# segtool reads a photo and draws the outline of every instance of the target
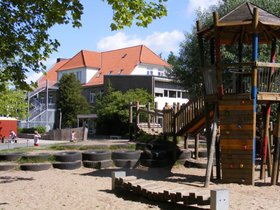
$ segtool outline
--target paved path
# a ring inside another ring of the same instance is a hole
[[[17,138],[17,143],[0,143],[0,150],[9,149],[17,148],[22,147],[34,147],[34,141],[33,139],[29,139]],[[47,145],[61,143],[66,143],[70,141],[62,141],[46,140],[40,140],[39,144],[42,146]],[[8,141],[7,138],[6,141]]]

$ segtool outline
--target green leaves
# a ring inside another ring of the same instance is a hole
[[[155,19],[167,16],[167,10],[164,4],[167,0],[163,0],[151,1],[147,2],[144,0],[107,0],[107,3],[112,6],[113,14],[113,22],[110,27],[111,27],[111,30],[117,30],[122,29],[126,26],[130,27],[132,25],[133,21],[136,21],[135,25],[142,27],[146,27]]]
[[[129,103],[132,102],[138,101],[142,104],[146,104],[153,101],[153,96],[146,91],[142,89],[138,89],[130,90],[125,93],[121,93],[120,91],[114,91],[109,87],[104,95],[99,98],[96,102],[95,108],[97,112],[98,118],[98,130],[103,134],[124,134],[128,132],[129,108]]]
[[[79,81],[73,73],[71,74],[64,74],[61,78],[59,82],[58,99],[58,106],[61,110],[62,114],[62,126],[65,127],[75,127],[77,122],[77,115],[80,114],[88,114],[90,111],[90,107],[86,99],[82,94],[81,96],[81,91],[82,87]]]
[[[18,119],[19,120],[28,118],[27,117],[27,109],[28,105],[25,99],[26,99],[26,93],[20,90],[10,89],[9,89],[7,84],[5,84],[3,88],[3,90],[0,95],[0,102],[1,100],[0,107],[0,116],[5,116],[14,117]]]

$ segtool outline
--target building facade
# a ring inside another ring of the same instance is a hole
[[[126,91],[130,89],[141,88],[146,90],[154,96],[155,100],[158,104],[159,109],[163,108],[165,103],[173,104],[174,103],[187,103],[186,92],[173,81],[166,77],[166,71],[172,67],[148,48],[143,45],[139,45],[131,47],[103,52],[98,52],[83,50],[78,53],[69,59],[57,59],[57,63],[42,77],[38,81],[38,88],[28,95],[29,109],[29,117],[26,122],[22,122],[22,127],[30,127],[38,125],[46,125],[51,129],[59,126],[57,122],[61,113],[56,109],[57,90],[58,88],[57,83],[64,74],[74,73],[83,86],[83,94],[90,104],[94,104],[96,99],[96,95],[103,92],[109,82],[115,90]]]

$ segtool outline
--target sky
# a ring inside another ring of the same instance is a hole
[[[134,25],[118,31],[111,31],[110,26],[112,19],[113,12],[109,5],[105,1],[99,0],[81,0],[84,7],[84,13],[81,19],[82,27],[78,28],[72,28],[71,24],[67,25],[57,25],[50,29],[49,32],[51,38],[56,39],[60,42],[60,46],[57,52],[52,53],[49,58],[44,62],[49,70],[55,63],[57,58],[70,58],[82,50],[90,50],[100,52],[138,45],[145,45],[157,54],[161,54],[165,60],[171,51],[176,55],[178,55],[180,43],[184,41],[185,35],[183,34],[190,32],[196,21],[195,11],[199,9],[203,10],[208,8],[212,5],[217,4],[220,0],[168,0],[166,7],[168,11],[168,16],[155,20],[146,28],[138,27]],[[28,76],[28,81],[35,81],[43,74],[31,72]]]

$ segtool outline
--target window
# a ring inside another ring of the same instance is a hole
[[[179,91],[177,91],[177,98],[181,98],[181,92]]]
[[[164,90],[164,97],[168,97],[168,90]]]
[[[169,97],[172,98],[176,98],[176,91],[169,91]]]
[[[147,70],[147,75],[153,75],[153,71],[151,70]]]
[[[95,103],[96,101],[95,93],[96,92],[92,91],[90,93],[90,103]]]
[[[48,103],[52,104],[53,102],[54,104],[53,97],[51,94],[48,98]]]
[[[78,72],[75,72],[76,77],[81,83],[81,71],[77,71]]]
[[[161,93],[155,93],[155,97],[163,97],[163,94]]]

